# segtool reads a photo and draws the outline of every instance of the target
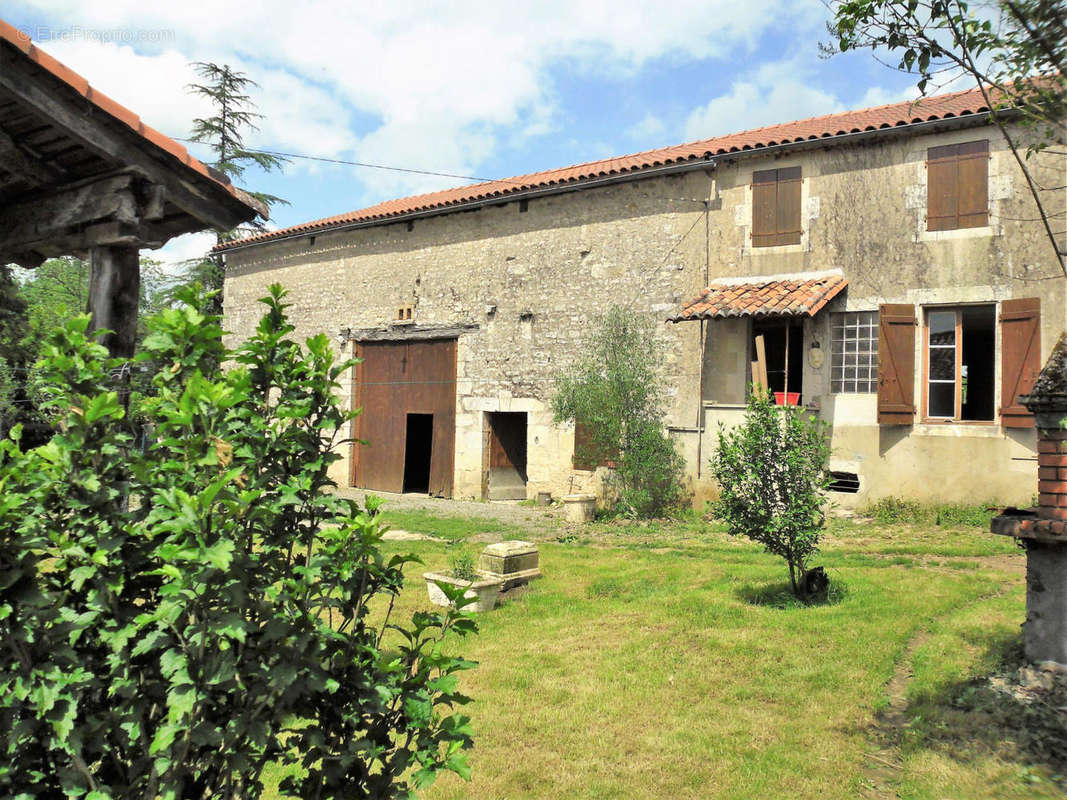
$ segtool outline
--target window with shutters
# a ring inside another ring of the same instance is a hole
[[[927,171],[927,230],[939,231],[983,227],[989,224],[988,180],[989,140],[934,147],[928,150]]]
[[[995,305],[927,309],[925,317],[925,416],[932,420],[955,421],[993,421],[995,414],[995,374],[996,320]]]
[[[1001,301],[998,312],[996,304],[928,307],[918,317],[912,304],[884,304],[879,307],[878,423],[885,425],[913,425],[919,404],[922,417],[928,422],[993,422],[996,418],[1006,428],[1034,428],[1034,418],[1018,400],[1030,392],[1041,368],[1040,298],[1020,298]],[[922,365],[921,380],[914,380],[914,354],[921,353]],[[920,387],[921,403],[913,403],[915,387]],[[1000,396],[999,409],[995,404],[998,379]],[[1000,369],[996,375],[998,357]]]
[[[752,205],[753,209],[752,232],[752,246],[757,247],[796,244],[801,243],[801,167],[796,166],[754,172],[752,186]]]

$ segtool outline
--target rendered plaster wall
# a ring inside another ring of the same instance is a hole
[[[1032,494],[1036,472],[1033,457],[1034,433],[955,425],[879,428],[874,395],[836,395],[829,392],[829,313],[836,310],[873,310],[886,301],[928,304],[997,301],[1013,297],[1042,297],[1042,348],[1045,354],[1064,327],[1064,284],[1017,168],[992,128],[982,128],[719,163],[715,170],[629,182],[530,200],[526,209],[518,201],[405,223],[307,236],[228,253],[225,304],[231,344],[250,336],[259,314],[255,300],[275,280],[290,290],[291,314],[299,336],[390,326],[400,305],[414,305],[416,326],[475,325],[458,339],[455,496],[482,497],[487,411],[525,411],[528,415],[528,497],[545,490],[557,496],[596,487],[595,475],[572,470],[573,428],[553,425],[549,405],[557,375],[572,361],[596,316],[615,303],[631,306],[657,322],[666,349],[662,372],[670,395],[668,423],[687,462],[698,498],[714,492],[707,470],[717,421],[737,420],[748,377],[748,320],[706,322],[702,347],[700,323],[663,324],[664,319],[715,277],[763,276],[841,269],[849,280],[847,293],[805,325],[805,353],[815,337],[826,350],[826,363],[818,369],[805,358],[804,395],[832,425],[836,462],[858,466],[863,492],[840,499],[850,504],[883,494],[943,499],[1022,499]],[[926,149],[934,145],[990,138],[990,224],[985,228],[929,234],[925,231]],[[799,245],[751,248],[751,172],[796,165],[802,168],[803,239]],[[1041,167],[1050,186],[1063,177],[1063,159]],[[916,398],[920,397],[921,354],[916,336]],[[347,452],[334,475],[347,484]],[[1064,211],[1062,193],[1052,200],[1052,213]],[[351,375],[341,391],[351,397]]]
[[[834,500],[848,508],[888,495],[951,502],[999,501],[1026,504],[1034,493],[1036,436],[1033,430],[1004,429],[998,425],[924,423],[922,419],[923,374],[922,327],[916,331],[914,397],[920,409],[914,426],[878,426],[876,394],[835,394],[830,391],[830,313],[876,310],[881,303],[913,303],[921,324],[926,308],[939,305],[998,303],[1009,298],[1041,297],[1041,361],[1065,328],[1064,280],[1037,218],[1036,208],[1009,150],[993,129],[981,128],[901,140],[877,146],[845,148],[781,158],[776,166],[802,166],[803,238],[799,245],[751,249],[744,224],[751,220],[751,172],[767,165],[755,161],[716,173],[723,208],[734,208],[734,231],[713,224],[722,245],[712,251],[713,276],[732,277],[840,269],[850,282],[847,291],[805,325],[804,397],[832,427],[833,469],[860,475],[860,494],[835,494]],[[990,224],[984,228],[934,233],[925,232],[927,147],[989,138],[990,142]],[[708,323],[704,384],[705,424],[702,452],[711,453],[718,423],[733,424],[741,419],[734,381],[714,377],[725,354],[751,335],[732,319]],[[1044,155],[1034,164],[1040,181],[1049,186],[1061,185],[1067,160]],[[1064,192],[1044,195],[1052,214],[1064,214]],[[1000,330],[996,329],[996,405],[1000,405]],[[817,369],[808,359],[813,340],[819,341],[825,362]]]

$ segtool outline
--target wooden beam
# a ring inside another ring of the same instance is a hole
[[[37,185],[48,185],[62,182],[64,175],[63,171],[52,165],[46,163],[42,159],[18,144],[2,130],[0,130],[0,161],[4,170],[16,175],[29,183]]]
[[[112,356],[129,359],[133,356],[136,337],[139,297],[140,274],[139,253],[137,246],[94,247],[90,253],[90,278],[88,308],[91,315],[90,333],[107,329],[101,340]]]
[[[23,245],[26,249],[0,249],[0,263],[13,263],[25,268],[35,268],[48,258],[70,255],[85,259],[89,258],[89,252],[93,247],[126,245],[136,246],[140,249],[156,249],[186,230],[180,223],[163,221],[159,223],[144,223],[137,225],[115,222],[104,222],[91,225],[77,232]]]
[[[764,336],[762,334],[755,337],[755,346],[757,358],[754,363],[755,369],[753,376],[753,383],[760,387],[765,392],[769,391],[769,384]]]
[[[199,225],[189,224],[187,231],[202,230],[205,226],[228,231],[255,217],[251,209],[221,186],[173,159],[169,159],[157,148],[123,123],[114,120],[69,86],[60,86],[57,92],[54,76],[45,74],[10,48],[0,47],[0,86],[18,102],[30,107],[88,150],[122,167],[135,167],[143,171],[153,183],[166,187],[168,200],[186,212]]]
[[[88,183],[80,183],[73,188],[61,188],[34,199],[0,206],[0,253],[26,251],[42,244],[72,237],[92,224],[100,222],[114,222],[135,226],[140,223],[142,213],[135,186],[135,175],[119,174]]]

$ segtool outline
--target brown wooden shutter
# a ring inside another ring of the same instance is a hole
[[[916,324],[915,307],[909,304],[882,304],[879,309],[878,400],[878,423],[887,425],[912,424],[915,416],[914,391],[914,363]]]
[[[589,424],[577,420],[575,424],[574,449],[572,460],[572,465],[574,470],[596,470],[596,465],[593,450],[593,439]]]
[[[801,166],[778,169],[777,192],[777,204],[776,225],[777,231],[776,244],[800,244],[801,237]]]
[[[1002,426],[1013,428],[1029,428],[1034,426],[1034,416],[1019,403],[1018,397],[1030,392],[1041,368],[1040,353],[1040,298],[1005,300],[1001,305],[1000,323],[1001,331],[1001,369],[1002,393],[1000,413]]]
[[[752,244],[756,247],[773,245],[777,243],[777,170],[754,171],[752,189],[753,203]]]
[[[959,227],[958,200],[958,145],[948,145],[928,149],[927,174],[928,193],[927,202],[927,223],[929,231],[951,230]]]
[[[989,144],[987,140],[959,144],[959,155],[957,179],[958,185],[958,228],[982,227],[988,224],[988,190]]]

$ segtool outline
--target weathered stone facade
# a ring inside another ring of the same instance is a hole
[[[250,335],[259,313],[255,300],[275,281],[287,288],[298,335],[390,327],[402,306],[414,306],[413,326],[467,326],[457,339],[455,497],[484,496],[487,412],[527,412],[528,496],[550,491],[556,497],[595,487],[593,474],[571,469],[574,428],[554,425],[549,407],[555,379],[573,357],[592,320],[614,303],[629,305],[659,322],[667,355],[662,371],[672,394],[668,423],[687,462],[698,500],[713,490],[707,474],[718,422],[732,423],[742,414],[750,357],[748,319],[663,324],[664,319],[716,278],[841,270],[849,281],[848,291],[804,325],[804,354],[816,340],[828,348],[830,314],[840,311],[877,310],[880,303],[907,302],[920,308],[940,304],[993,303],[1016,297],[1040,297],[1042,360],[1065,326],[1064,282],[1020,173],[995,127],[972,126],[915,135],[886,134],[848,143],[721,158],[701,169],[644,178],[418,219],[271,241],[227,252],[226,325],[236,342]],[[845,503],[892,495],[947,500],[1028,500],[1036,479],[1035,432],[992,425],[923,422],[921,412],[912,426],[878,425],[875,394],[831,394],[828,363],[804,358],[804,402],[832,423],[835,468],[859,475],[860,493],[841,497]],[[927,147],[989,139],[989,226],[932,233],[925,231]],[[752,248],[752,171],[791,165],[803,170],[801,244]],[[1050,185],[1063,180],[1064,161],[1044,156],[1041,168]],[[349,482],[348,453],[335,474],[339,482]],[[920,396],[923,370],[916,368],[916,397]],[[1051,211],[1063,213],[1062,192]]]

